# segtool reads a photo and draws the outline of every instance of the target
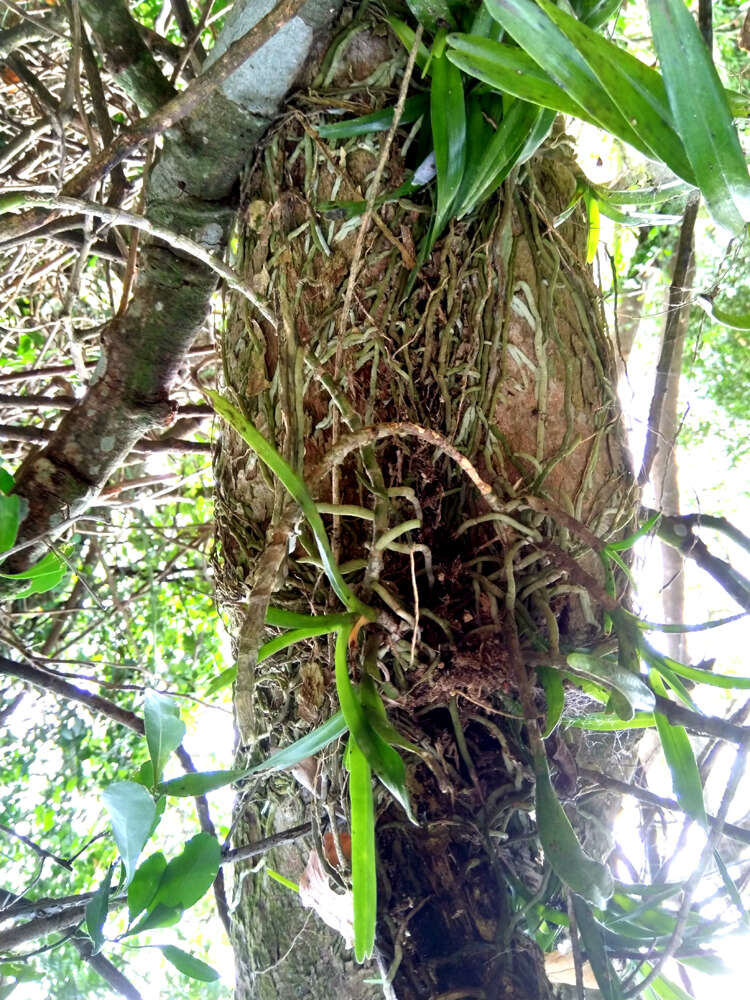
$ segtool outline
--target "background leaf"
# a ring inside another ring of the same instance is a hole
[[[170,963],[186,976],[205,982],[213,982],[219,980],[219,973],[203,961],[173,945],[160,945],[159,948]]]
[[[108,786],[103,793],[103,799],[109,815],[115,841],[126,869],[126,886],[130,883],[135,873],[138,858],[151,833],[153,823],[156,817],[156,807],[152,797],[142,785],[127,781],[120,781]]]
[[[174,700],[152,691],[146,691],[144,703],[144,712],[146,739],[153,765],[154,783],[160,782],[164,766],[172,752],[180,746],[185,735],[186,728],[179,715],[179,710]]]

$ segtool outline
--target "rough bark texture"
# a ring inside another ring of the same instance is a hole
[[[377,946],[398,1000],[474,997],[530,1000],[549,996],[539,950],[521,931],[513,900],[541,888],[541,860],[531,820],[533,782],[512,667],[515,632],[523,654],[543,648],[565,650],[602,636],[600,610],[555,559],[563,549],[593,574],[598,563],[572,531],[531,510],[524,497],[546,497],[602,537],[611,537],[631,523],[634,495],[612,382],[614,367],[598,296],[585,261],[585,223],[577,214],[558,231],[549,224],[569,201],[576,184],[567,148],[560,135],[475,218],[452,224],[410,287],[409,261],[428,222],[424,208],[408,202],[385,206],[367,236],[362,268],[348,316],[340,314],[359,223],[317,208],[324,201],[362,198],[377,161],[383,135],[327,144],[313,130],[320,101],[363,112],[371,108],[367,89],[391,87],[405,60],[381,26],[345,25],[313,86],[273,134],[248,172],[243,186],[239,265],[275,306],[280,322],[275,331],[243,301],[232,310],[223,346],[227,391],[316,490],[316,499],[370,508],[373,523],[346,516],[329,528],[356,592],[384,609],[379,625],[366,629],[361,652],[351,649],[350,667],[355,676],[365,661],[375,674],[394,723],[423,753],[408,769],[418,828],[383,794],[378,798],[379,917]],[[243,653],[237,684],[237,724],[247,739],[238,759],[257,759],[314,727],[336,709],[330,646],[325,638],[299,645],[253,670],[261,630],[253,624],[262,601],[308,613],[337,608],[310,543],[277,485],[235,433],[225,429],[216,461],[219,591]],[[238,998],[368,996],[315,916],[295,940],[304,918],[289,897],[247,866],[236,883],[233,938],[238,961]],[[343,832],[349,822],[340,747],[323,754],[314,796],[285,775],[249,785],[240,800],[237,844],[309,817]],[[501,516],[475,521],[488,510],[457,464],[420,435],[380,441],[344,458],[333,483],[316,475],[338,436],[358,426],[405,419],[439,432],[473,462],[504,504]],[[560,735],[548,744],[562,794],[575,790],[575,763]],[[392,148],[382,188],[393,189],[403,180],[405,130]],[[290,878],[300,878],[305,854],[297,850],[269,862]],[[388,545],[377,547],[384,532],[410,519],[422,524]],[[330,875],[344,892],[347,874],[329,865]],[[592,852],[603,846],[587,835]]]

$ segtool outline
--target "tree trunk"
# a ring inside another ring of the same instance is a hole
[[[323,201],[363,199],[385,139],[382,134],[328,143],[315,133],[319,102],[370,111],[370,94],[394,87],[405,57],[379,25],[347,25],[325,58],[318,79],[270,136],[243,180],[238,267],[271,302],[279,319],[276,330],[244,300],[233,300],[222,349],[228,393],[307,481],[317,501],[370,509],[371,517],[324,518],[349,584],[384,612],[349,655],[354,675],[362,658],[374,669],[393,724],[422,751],[407,762],[416,827],[380,788],[377,793],[378,911],[377,952],[391,986],[367,985],[380,974],[357,968],[341,939],[299,908],[291,894],[248,865],[238,867],[233,920],[239,998],[396,996],[401,1000],[471,997],[540,998],[550,996],[541,953],[521,928],[520,902],[548,885],[532,819],[533,777],[523,725],[517,670],[603,636],[601,610],[595,601],[598,561],[576,529],[581,523],[606,540],[632,525],[635,495],[614,389],[614,364],[598,293],[585,262],[585,218],[578,212],[558,230],[550,222],[566,207],[576,186],[570,155],[560,134],[475,216],[452,224],[416,276],[409,270],[430,216],[407,200],[386,205],[368,230],[354,293],[342,316],[360,223],[318,208]],[[311,543],[281,488],[232,430],[224,428],[217,457],[218,593],[231,621],[240,658],[235,701],[240,763],[259,759],[310,730],[337,710],[331,646],[325,637],[296,644],[254,669],[265,603],[307,613],[337,610]],[[250,783],[239,800],[238,844],[312,817],[318,832],[348,829],[345,773],[336,744],[321,755],[308,792],[287,773]],[[559,732],[546,742],[561,794],[575,791],[575,762]],[[348,450],[340,442],[351,430],[404,421],[410,429]],[[408,129],[402,129],[389,153],[381,191],[394,189],[403,179]],[[274,854],[268,864],[298,881],[311,846]],[[447,446],[436,433],[467,458],[494,493],[491,511]],[[347,876],[328,860],[327,868],[343,893]],[[534,683],[534,706],[543,719],[545,698]],[[584,845],[600,856],[604,846],[588,834]],[[420,523],[401,535],[390,530],[408,521]]]

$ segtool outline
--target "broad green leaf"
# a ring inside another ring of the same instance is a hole
[[[437,175],[437,195],[435,212],[426,248],[427,252],[442,232],[449,218],[463,177],[466,159],[466,120],[464,94],[461,74],[458,68],[449,61],[444,50],[444,35],[438,37],[433,47],[431,64],[432,80],[430,91],[430,116]]]
[[[597,907],[604,908],[614,889],[614,881],[607,866],[591,858],[585,853],[567,816],[552,786],[546,759],[542,756],[535,756],[534,763],[536,782],[536,814],[539,836],[546,859],[555,873],[572,891]]]
[[[321,137],[329,139],[345,138],[358,135],[386,131],[391,127],[394,116],[394,108],[386,108],[361,117],[318,126],[317,131]],[[428,111],[428,101],[426,95],[418,95],[406,99],[399,123],[404,125],[414,122]]]
[[[17,495],[7,496],[0,493],[0,554],[13,547],[15,543],[21,516],[21,498]]]
[[[371,771],[367,760],[354,739],[350,737],[346,757],[346,764],[350,774],[349,784],[351,819],[351,829],[354,947],[356,960],[361,963],[370,958],[373,953],[377,912],[377,891],[375,845],[375,827]]]
[[[103,800],[109,815],[115,841],[126,871],[126,886],[130,883],[135,873],[138,858],[151,833],[156,814],[156,808],[153,798],[143,786],[129,781],[120,781],[108,786],[103,793]]]
[[[215,880],[221,861],[221,849],[216,838],[205,833],[199,833],[187,842],[183,851],[176,857],[169,861],[163,873],[156,893],[148,909],[152,909],[158,904],[170,908],[188,909],[206,893]]]
[[[435,32],[441,24],[453,24],[454,20],[451,8],[454,4],[449,4],[447,0],[406,0],[409,8],[414,16],[424,27],[428,32]]]
[[[114,867],[110,866],[105,877],[86,907],[85,914],[87,932],[93,944],[93,954],[97,954],[101,949],[104,943],[104,937],[102,931],[108,912],[109,904],[110,888]]]
[[[152,691],[146,691],[144,703],[144,715],[146,739],[153,766],[155,785],[160,782],[164,767],[169,757],[181,744],[186,732],[185,724],[181,721],[176,703],[171,699]]]
[[[173,945],[159,945],[158,947],[168,961],[186,976],[205,982],[213,982],[219,980],[219,973],[203,961]]]
[[[184,912],[183,908],[178,906],[170,908],[162,904],[156,904],[153,909],[149,909],[138,923],[126,932],[125,937],[134,935],[144,931],[164,927],[172,926],[179,922]]]
[[[654,717],[667,764],[671,774],[674,792],[684,812],[705,827],[707,822],[701,779],[693,749],[686,731],[684,727],[671,724],[663,713],[655,712]],[[666,697],[667,693],[661,678],[656,670],[652,670],[650,677],[652,686],[656,694]]]
[[[545,739],[552,733],[557,726],[564,708],[565,699],[563,682],[560,672],[552,667],[543,666],[537,668],[536,672],[544,690],[547,703],[547,710],[545,726],[542,734]]]
[[[245,416],[227,400],[214,390],[204,390],[215,410],[245,441],[282,484],[302,510],[314,535],[326,574],[334,590],[349,611],[355,611],[369,620],[374,620],[375,612],[356,598],[344,580],[333,556],[322,519],[305,483]]]
[[[158,786],[158,790],[166,796],[179,797],[191,797],[202,795],[228,785],[251,773],[249,770],[219,770],[215,771],[190,773],[162,783]]]
[[[726,327],[743,332],[750,332],[750,313],[733,313],[720,307],[715,304],[713,297],[706,295],[697,295],[693,301],[705,311],[711,319]]]
[[[596,919],[587,903],[579,896],[574,894],[572,898],[574,911],[579,933],[589,962],[604,1000],[620,1000],[622,993],[619,978],[613,969],[606,950],[603,929]]]
[[[373,729],[366,716],[349,677],[347,661],[347,645],[350,629],[342,628],[338,633],[335,651],[335,667],[337,691],[342,713],[347,726],[371,768],[397,801],[401,804],[410,820],[416,823],[412,813],[405,781],[405,769],[403,761],[397,752]]]
[[[53,552],[49,552],[37,563],[25,570],[12,574],[0,572],[0,578],[15,580],[29,580],[29,585],[15,597],[19,598],[26,597],[46,592],[55,588],[63,578],[66,570],[65,565]]]
[[[569,95],[601,127],[653,158],[654,153],[631,125],[625,111],[616,105],[603,85],[575,45],[559,27],[554,23],[534,0],[484,0],[491,14],[549,76],[555,84]]]
[[[148,789],[152,789],[154,786],[154,779],[153,764],[150,759],[141,764],[132,780]]]
[[[0,464],[0,493],[8,495],[7,494],[11,492],[15,484],[14,477]]]
[[[156,893],[167,865],[164,855],[160,852],[155,852],[139,865],[128,888],[127,897],[129,917],[131,921],[140,913],[149,906]]]
[[[674,120],[699,186],[714,220],[736,236],[750,219],[750,178],[725,94],[707,47],[684,0],[648,0],[653,38]]]
[[[680,138],[676,133],[663,81],[657,73],[625,50],[593,31],[546,0],[537,0],[539,5],[553,23],[563,32],[586,62],[616,107],[645,144],[653,151],[653,155],[664,162],[679,176],[691,182],[695,179]]]
[[[567,655],[567,663],[573,672],[584,674],[604,683],[621,696],[614,699],[613,706],[619,717],[627,721],[633,719],[635,711],[651,712],[655,705],[654,694],[642,678],[609,659],[582,652],[573,652]]]

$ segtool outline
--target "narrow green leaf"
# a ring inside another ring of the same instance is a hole
[[[329,139],[347,138],[353,136],[378,132],[387,130],[391,127],[394,116],[394,108],[386,108],[370,114],[347,120],[317,126],[318,133],[321,137]],[[406,99],[400,119],[400,124],[405,125],[414,122],[428,111],[428,101],[426,95],[418,95]]]
[[[364,713],[367,720],[373,728],[390,746],[403,748],[415,753],[420,753],[420,748],[409,741],[396,730],[387,717],[385,706],[375,686],[373,679],[368,673],[364,673],[360,683],[359,693]]]
[[[219,973],[209,965],[192,955],[173,945],[160,945],[159,948],[167,960],[186,976],[205,982],[213,982],[219,980]]]
[[[268,607],[265,620],[268,625],[286,628],[304,628],[316,624],[328,626],[331,631],[339,626],[350,625],[354,623],[356,616],[349,613],[344,613],[324,615],[310,615],[293,612],[278,608]]]
[[[336,630],[326,623],[316,623],[313,619],[313,623],[305,627],[291,630],[268,641],[259,648],[257,660],[258,664],[284,649],[302,640],[329,634]]]
[[[554,731],[558,724],[564,708],[565,699],[563,682],[560,672],[552,667],[544,666],[537,668],[536,672],[544,690],[547,703],[546,723],[542,734],[545,739]]]
[[[204,390],[216,411],[245,441],[255,452],[259,458],[280,481],[287,491],[300,506],[309,524],[316,541],[326,574],[334,590],[349,611],[355,611],[369,620],[374,620],[375,612],[356,598],[344,580],[333,556],[322,519],[305,483],[245,416],[227,400],[218,393],[211,390]]]
[[[433,48],[431,67],[432,71],[432,83],[430,91],[430,116],[437,175],[437,195],[435,212],[427,247],[428,251],[441,233],[449,218],[463,177],[466,153],[466,114],[462,80],[460,70],[445,56],[443,35],[442,41],[438,38]]]
[[[13,547],[15,543],[21,518],[21,498],[17,495],[7,496],[0,493],[0,554]]]
[[[347,662],[347,645],[350,629],[342,628],[338,633],[335,651],[335,667],[337,691],[344,719],[351,733],[371,768],[397,801],[401,804],[410,820],[415,823],[405,782],[405,769],[403,761],[397,752],[382,739],[369,723],[349,677]]]
[[[299,885],[276,871],[266,866],[264,869],[265,874],[272,879],[291,891],[299,894]]]
[[[649,728],[655,726],[655,721],[653,713],[636,713],[632,719],[625,721],[616,716],[606,713],[593,713],[566,720],[566,724],[576,728],[599,732],[609,732],[639,728]]]
[[[251,769],[251,773],[286,769],[293,766],[302,760],[317,753],[331,742],[347,732],[347,725],[343,712],[339,711],[328,720],[310,733],[296,741],[288,747],[278,750],[263,762]]]
[[[714,673],[713,671],[683,664],[659,653],[659,660],[668,666],[674,674],[698,683],[729,690],[750,690],[750,678]]]
[[[612,660],[583,652],[571,652],[566,658],[569,666],[573,671],[603,682],[614,691],[619,693],[620,697],[614,699],[613,706],[619,717],[627,721],[633,719],[635,711],[651,712],[655,705],[654,694],[642,678],[629,670],[623,668]]]
[[[206,687],[205,694],[208,697],[232,685],[236,679],[237,671],[237,666],[230,666],[221,672],[212,679]]]
[[[640,648],[640,654],[652,670],[652,678],[654,670],[668,684],[686,706],[698,714],[702,714],[700,709],[692,698],[687,688],[668,662],[666,658],[659,653],[645,641]]]
[[[750,916],[744,904],[740,891],[732,878],[728,869],[718,849],[713,852],[714,860],[729,898],[738,911],[740,917],[747,927],[750,923]]]
[[[580,896],[572,895],[573,907],[580,936],[589,962],[604,1000],[620,1000],[622,993],[619,978],[613,969],[606,950],[603,929],[596,919],[587,903]]]
[[[402,20],[393,16],[386,17],[386,19],[391,29],[402,44],[407,52],[411,52],[416,37],[414,29],[409,26]],[[424,42],[420,42],[416,59],[416,64],[423,72],[429,61],[429,52]]]
[[[663,81],[660,75],[628,52],[595,32],[546,0],[536,0],[549,18],[567,37],[588,65],[599,83],[608,94],[612,102],[640,138],[653,152],[653,156],[663,161],[679,176],[690,182],[695,178],[681,141],[674,128],[674,124]]]
[[[636,531],[624,539],[608,543],[605,547],[606,552],[617,552],[624,551],[631,548],[642,538],[647,536],[651,530],[661,518],[661,513],[656,513],[645,521]]]
[[[93,954],[97,954],[101,949],[104,943],[104,937],[102,931],[108,912],[109,904],[110,888],[114,867],[110,866],[104,879],[92,898],[88,902],[85,912],[86,924],[86,929],[93,945]]]
[[[156,807],[152,797],[142,785],[127,781],[120,781],[108,786],[103,793],[104,804],[109,814],[114,837],[126,871],[126,886],[130,883],[135,873],[138,858],[151,833],[153,823],[156,817]]]
[[[181,721],[177,705],[172,699],[150,690],[146,692],[144,703],[144,715],[146,738],[153,766],[154,780],[155,785],[160,782],[164,767],[169,757],[181,744],[186,732],[185,724]]]
[[[206,833],[199,833],[188,841],[180,854],[169,861],[162,876],[156,893],[149,907],[150,911],[158,904],[168,908],[188,909],[206,893],[215,880],[221,861],[221,849],[216,838]]]
[[[542,120],[545,113],[532,105],[522,101],[516,101],[506,113],[475,164],[470,165],[460,192],[455,214],[460,217],[472,211],[497,189],[515,164],[520,162],[522,156],[527,150],[530,137],[534,137],[537,124]]]
[[[598,247],[600,234],[600,220],[599,203],[589,190],[585,190],[583,195],[587,213],[588,228],[586,256],[586,263],[590,264],[594,261]]]
[[[245,770],[215,770],[217,771],[190,773],[160,784],[157,789],[164,795],[174,797],[191,797],[202,795],[228,785],[248,775],[251,771]]]
[[[554,83],[564,91],[592,117],[598,125],[653,158],[654,153],[632,126],[621,109],[617,107],[607,91],[576,46],[534,0],[485,0],[485,4],[492,15],[551,78]]]
[[[566,114],[594,122],[585,111],[527,52],[515,46],[472,35],[450,34],[447,40],[450,48],[447,54],[450,61],[465,72],[500,91],[513,95],[525,101]]]
[[[140,913],[149,906],[156,893],[167,865],[164,855],[160,852],[155,852],[139,865],[128,888],[127,897],[129,917],[130,922]]]
[[[536,756],[534,760],[536,783],[536,816],[540,840],[547,860],[555,873],[572,891],[597,907],[604,908],[614,889],[614,881],[607,866],[591,858],[585,853],[567,816],[552,786],[545,756]]]
[[[684,812],[705,827],[707,822],[701,779],[693,749],[686,731],[683,727],[671,724],[663,713],[655,712],[654,717],[667,764],[671,774],[674,792]],[[656,670],[652,670],[650,677],[652,686],[656,694],[666,697],[667,693],[661,678]]]
[[[356,960],[361,963],[371,957],[374,947],[375,930],[377,915],[377,890],[375,844],[375,827],[371,771],[367,760],[354,739],[350,738],[345,761],[350,774],[349,784],[351,819],[351,828],[354,946]]]
[[[750,178],[725,94],[707,47],[684,0],[648,0],[653,37],[673,117],[691,163],[699,186],[714,220],[733,234],[739,234],[750,219]]]

